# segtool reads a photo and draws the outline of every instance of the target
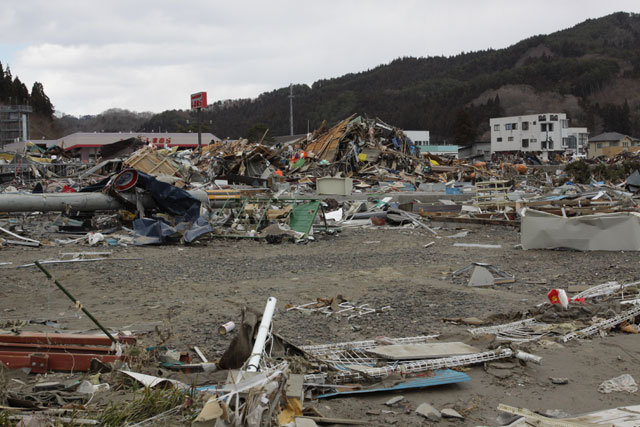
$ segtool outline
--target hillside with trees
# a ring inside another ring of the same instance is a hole
[[[311,85],[294,85],[294,131],[299,134],[319,127],[325,119],[330,125],[354,113],[376,116],[399,128],[430,130],[432,142],[464,144],[488,138],[490,117],[543,112],[567,112],[573,126],[587,126],[593,135],[605,131],[616,131],[640,137],[640,15],[620,12],[600,18],[587,20],[573,27],[547,35],[536,35],[504,49],[462,53],[449,57],[403,57],[366,71],[317,81]],[[269,135],[285,135],[289,133],[289,88],[285,87],[261,94],[258,98],[218,101],[203,113],[203,131],[230,138],[244,136],[258,125],[270,129]],[[64,117],[58,121],[61,134],[76,131],[140,131],[183,132],[196,131],[195,114],[185,110],[169,110],[156,115],[113,109],[96,116]],[[24,96],[26,92],[16,86],[16,90]]]
[[[489,117],[542,111],[566,111],[572,120],[572,126],[588,126],[592,133],[611,130],[640,135],[640,91],[623,88],[640,88],[640,15],[620,12],[597,19],[588,20],[571,28],[548,35],[537,35],[504,49],[462,53],[453,57],[400,58],[370,70],[315,82],[312,86],[294,84],[294,126],[297,133],[316,128],[325,120],[331,123],[357,112],[379,117],[391,124],[406,129],[428,129],[436,142],[468,143],[487,134]],[[205,116],[214,133],[221,137],[237,137],[245,134],[255,123],[266,123],[274,134],[289,134],[289,87],[261,94],[256,98],[216,102]],[[617,91],[620,95],[611,99],[611,93]]]

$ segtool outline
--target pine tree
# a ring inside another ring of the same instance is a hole
[[[34,82],[31,92],[31,103],[34,112],[42,114],[50,118],[52,118],[54,112],[54,108],[49,98],[44,91],[43,86],[40,82]]]
[[[1,62],[0,63],[0,103],[5,103],[8,101],[9,93],[9,89],[5,82],[5,72]]]
[[[453,132],[454,136],[455,144],[460,145],[468,145],[473,143],[476,137],[477,132],[477,128],[473,120],[471,115],[467,109],[462,109],[457,111],[453,124],[454,128]]]
[[[12,83],[11,88],[12,103],[17,104],[28,104],[30,99],[29,91],[22,81],[16,76]]]

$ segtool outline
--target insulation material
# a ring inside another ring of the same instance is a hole
[[[640,251],[640,214],[635,212],[626,212],[589,215],[569,218],[526,208],[522,210],[521,235],[521,242],[523,249],[548,249],[565,248],[586,251]]]

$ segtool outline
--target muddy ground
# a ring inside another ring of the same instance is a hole
[[[524,310],[546,301],[545,294],[552,288],[574,285],[594,285],[614,280],[624,283],[640,280],[640,263],[637,253],[553,251],[549,250],[524,251],[515,247],[519,242],[518,230],[487,226],[470,229],[467,237],[454,239],[446,237],[461,230],[440,230],[440,239],[425,230],[403,229],[345,229],[336,236],[318,235],[317,240],[304,245],[288,243],[274,245],[248,240],[214,240],[199,246],[126,247],[100,248],[77,245],[55,246],[37,248],[1,247],[0,261],[14,264],[0,268],[0,316],[3,324],[17,320],[54,320],[60,327],[28,326],[24,330],[96,331],[94,327],[35,267],[20,269],[15,266],[38,259],[59,258],[61,252],[112,250],[111,257],[143,259],[48,266],[49,270],[103,323],[114,330],[129,330],[139,336],[143,345],[155,345],[161,340],[157,332],[170,337],[165,344],[184,352],[195,344],[212,360],[222,355],[233,336],[218,336],[218,326],[230,320],[240,323],[240,308],[245,304],[261,312],[269,295],[278,298],[277,331],[292,342],[301,345],[371,339],[377,336],[401,337],[441,333],[443,340],[460,340],[486,349],[487,341],[471,339],[466,326],[443,322],[442,318],[487,316]],[[532,345],[526,349],[544,358],[543,365],[527,364],[508,369],[508,378],[498,378],[483,364],[464,370],[473,381],[403,393],[404,401],[391,409],[383,403],[396,394],[386,393],[322,400],[314,404],[325,416],[369,420],[371,425],[421,425],[429,422],[410,411],[425,401],[440,409],[451,406],[468,417],[463,421],[441,420],[440,425],[496,425],[498,403],[544,411],[557,409],[572,415],[590,411],[637,403],[637,394],[597,392],[599,383],[627,372],[640,381],[640,336],[613,332],[608,336],[547,347]],[[349,319],[283,310],[286,304],[298,305],[339,294],[356,303],[368,303],[372,308],[393,307],[390,311]],[[468,288],[464,279],[452,280],[449,273],[472,262],[487,262],[516,276],[516,283],[485,288]],[[502,249],[456,248],[454,242],[500,244]],[[553,385],[549,377],[568,377],[567,385]]]

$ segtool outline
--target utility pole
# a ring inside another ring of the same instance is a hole
[[[294,99],[293,90],[293,86],[291,82],[290,87],[290,92],[289,96],[290,104],[290,135],[293,136],[294,134],[293,115],[293,97]]]

